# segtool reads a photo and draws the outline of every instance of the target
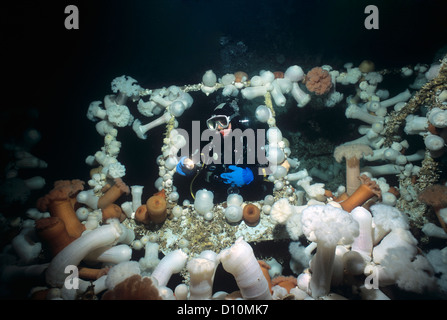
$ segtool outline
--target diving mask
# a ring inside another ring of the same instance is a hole
[[[230,117],[225,115],[215,115],[213,116],[207,120],[207,127],[212,130],[221,130],[226,129],[229,127],[230,123]]]

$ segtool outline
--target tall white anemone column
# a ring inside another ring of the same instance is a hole
[[[200,300],[211,299],[213,292],[212,293],[215,272],[218,262],[216,253],[210,251],[208,252],[204,252],[198,257],[194,258],[187,263],[187,269],[190,274],[190,294],[189,299],[194,300]]]
[[[263,300],[272,299],[267,280],[264,276],[261,268],[255,257],[252,249],[250,245],[240,237],[236,241],[231,247],[222,251],[219,255],[220,260],[225,270],[233,275],[240,290],[241,294],[244,299]]]

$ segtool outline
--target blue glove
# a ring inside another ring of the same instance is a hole
[[[234,165],[232,165],[228,168],[234,171],[233,172],[227,173],[223,173],[219,176],[224,179],[224,183],[234,185],[238,187],[241,187],[250,183],[254,180],[253,172],[248,168],[241,168]]]
[[[184,163],[185,159],[187,159],[186,155],[185,157],[184,155],[179,161],[176,167],[176,172],[183,176],[191,175],[192,171],[188,169]]]

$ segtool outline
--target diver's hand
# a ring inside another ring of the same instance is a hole
[[[228,168],[233,171],[229,173],[223,173],[219,176],[224,180],[224,183],[234,185],[238,187],[243,187],[241,186],[246,185],[252,182],[254,178],[253,173],[249,168],[241,168],[234,165],[232,165]]]

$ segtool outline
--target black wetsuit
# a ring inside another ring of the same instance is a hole
[[[188,194],[192,191],[194,195],[199,189],[206,189],[214,192],[214,203],[219,203],[225,201],[230,193],[237,193],[241,195],[245,201],[253,201],[263,199],[267,194],[271,194],[273,189],[273,184],[267,180],[267,171],[263,170],[268,164],[262,162],[258,157],[259,149],[265,141],[265,133],[267,128],[253,128],[253,121],[246,118],[235,117],[231,122],[234,135],[223,137],[221,144],[222,155],[220,164],[213,163],[209,164],[200,164],[195,167],[196,172],[187,176],[176,175],[176,185],[179,186],[180,184],[184,186],[189,183],[191,188],[188,188]],[[233,171],[228,167],[235,165],[241,168],[249,168],[253,174],[253,180],[248,184],[238,187],[225,183],[221,175],[223,173],[230,173]],[[236,133],[237,128],[243,132],[247,129],[252,129],[255,139],[255,143],[248,143],[248,138],[243,138],[242,149],[242,157],[240,151],[237,155],[234,149],[236,145],[235,137],[240,137],[240,132]],[[232,162],[224,161],[225,153],[232,153]],[[264,134],[264,139],[257,139],[257,129],[265,129],[259,132]],[[230,144],[225,144],[226,139],[232,139],[232,150]],[[190,194],[188,198],[193,198]],[[186,196],[183,189],[183,195]]]

